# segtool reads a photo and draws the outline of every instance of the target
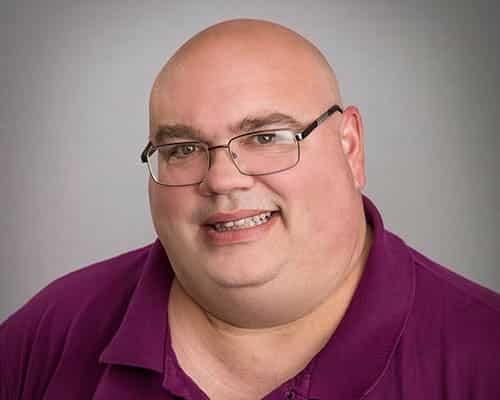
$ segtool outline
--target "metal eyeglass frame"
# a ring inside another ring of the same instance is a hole
[[[211,151],[220,148],[226,148],[234,165],[241,174],[251,176],[258,176],[274,174],[290,169],[297,165],[300,160],[300,149],[299,142],[307,138],[315,128],[322,124],[325,120],[336,112],[343,113],[343,109],[339,105],[335,104],[323,113],[303,130],[300,132],[295,134],[295,139],[297,140],[298,154],[297,161],[291,166],[275,171],[264,173],[252,174],[241,171],[229,149],[230,143],[234,140],[244,136],[260,133],[264,133],[272,130],[267,130],[250,132],[233,137],[224,145],[210,146],[209,148],[204,142],[185,142],[188,143],[200,143],[206,146],[208,157],[208,165],[207,172],[211,165]],[[152,172],[147,157],[159,148],[176,143],[167,144],[156,146],[149,141],[140,156],[141,162],[147,164],[150,175],[155,183],[163,186],[172,187],[190,186],[200,184],[202,180],[194,183],[184,184],[167,184],[158,182]]]

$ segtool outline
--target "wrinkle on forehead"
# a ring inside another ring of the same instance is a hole
[[[297,33],[283,26],[274,23],[258,20],[241,19],[227,21],[214,25],[195,35],[179,48],[158,74],[153,86],[150,99],[150,116],[152,120],[158,96],[168,95],[181,85],[190,85],[191,90],[197,84],[224,84],[225,74],[240,74],[246,77],[257,71],[272,71],[286,67],[287,73],[297,80],[320,82],[322,87],[329,92],[331,98],[340,104],[341,100],[337,81],[334,72],[321,52],[309,41]],[[203,82],[199,82],[199,76],[203,76]]]

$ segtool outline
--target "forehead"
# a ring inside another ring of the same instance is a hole
[[[242,76],[228,80],[216,80],[212,79],[200,80],[196,86],[191,79],[176,80],[173,84],[160,87],[152,98],[151,109],[151,126],[152,130],[161,125],[180,124],[188,125],[205,132],[226,130],[235,132],[235,126],[241,131],[260,129],[251,121],[280,115],[291,117],[289,121],[284,118],[274,118],[277,122],[289,122],[293,119],[300,123],[309,121],[312,115],[318,113],[330,103],[331,99],[321,93],[324,89],[319,85],[296,78],[287,79],[283,76],[249,77]]]
[[[289,115],[299,120],[310,119],[311,112],[317,113],[334,99],[328,74],[316,59],[302,49],[295,52],[293,46],[278,47],[269,53],[254,44],[246,47],[222,42],[176,57],[163,69],[152,90],[150,106],[151,131],[161,125],[178,123],[191,126],[204,131],[219,131],[237,123],[248,116],[277,112]]]

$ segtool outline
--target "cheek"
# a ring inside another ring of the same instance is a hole
[[[351,209],[353,205],[353,199],[356,193],[348,165],[338,154],[330,153],[333,157],[316,157],[313,161],[310,157],[300,161],[304,162],[300,171],[300,175],[296,177],[289,195],[289,202],[293,207],[294,219],[302,225],[298,227],[304,235],[311,235],[311,238],[320,236],[321,234],[338,236],[345,232],[346,227],[351,224]]]
[[[191,213],[195,206],[191,204],[189,193],[187,193],[189,189],[183,188],[170,188],[162,187],[150,181],[149,186],[149,199],[153,222],[158,236],[163,239],[177,237],[185,224],[181,223],[191,219]],[[171,235],[170,232],[177,232]]]

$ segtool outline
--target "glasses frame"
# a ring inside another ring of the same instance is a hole
[[[294,134],[297,142],[297,161],[291,166],[274,171],[265,173],[253,174],[242,171],[238,165],[230,150],[230,143],[237,139],[245,136],[274,131],[287,130],[289,129],[280,129],[255,131],[235,136],[229,139],[227,143],[223,145],[209,146],[206,143],[198,141],[179,142],[183,144],[200,144],[206,149],[208,160],[207,171],[211,168],[212,162],[211,151],[216,149],[223,148],[227,149],[231,160],[239,172],[244,175],[251,176],[260,176],[269,175],[285,171],[294,167],[300,162],[300,142],[304,140],[319,126],[332,115],[336,112],[343,113],[343,109],[336,103],[324,112],[304,129],[300,132]],[[161,147],[180,143],[172,143],[155,146],[150,140],[140,155],[141,162],[147,164],[148,170],[153,181],[161,186],[174,187],[191,186],[200,184],[203,180],[205,176],[199,181],[187,184],[167,184],[159,182],[154,176],[149,161],[149,156],[154,152]]]

